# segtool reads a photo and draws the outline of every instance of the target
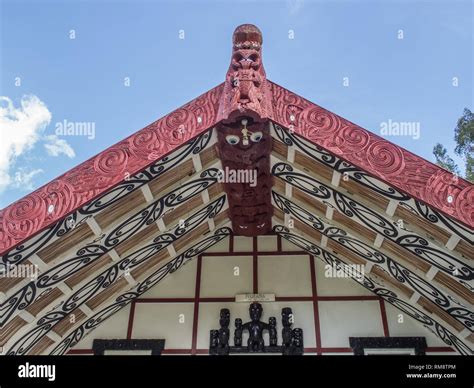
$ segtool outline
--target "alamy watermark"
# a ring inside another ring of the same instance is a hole
[[[382,136],[411,136],[415,140],[420,139],[420,126],[421,128],[420,122],[396,121],[391,120],[393,119],[388,119],[388,121],[381,122],[380,127],[380,132]]]
[[[257,184],[257,169],[231,169],[226,166],[224,170],[219,170],[217,175],[217,179],[219,183],[248,183],[250,187],[255,187]]]
[[[55,381],[55,365],[36,365],[26,362],[25,364],[19,365],[18,370],[18,378],[45,378],[49,381]]]
[[[4,277],[9,278],[28,278],[32,281],[35,281],[38,277],[39,271],[37,265],[33,264],[7,264],[7,265],[0,267],[0,278]]]
[[[55,127],[55,134],[58,136],[86,136],[89,140],[93,140],[95,137],[95,122],[83,122],[69,121],[65,119],[61,122],[56,122]]]
[[[351,264],[335,265],[325,264],[325,278],[352,278],[360,282],[363,282],[365,274],[365,265]]]

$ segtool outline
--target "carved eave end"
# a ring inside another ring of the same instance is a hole
[[[245,24],[236,28],[233,35],[233,47],[231,61],[226,77],[224,89],[218,115],[218,121],[225,123],[234,123],[243,118],[250,118],[255,122],[265,122],[271,115],[271,92],[269,83],[267,82],[262,60],[262,47],[263,39],[261,31],[255,26],[251,24]]]

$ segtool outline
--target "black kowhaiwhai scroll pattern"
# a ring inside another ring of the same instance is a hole
[[[138,261],[130,260],[130,256],[133,256],[136,252],[132,253],[106,270],[84,285],[66,300],[55,307],[55,311],[49,312],[37,321],[34,328],[21,337],[10,349],[7,354],[25,354],[48,332],[60,321],[60,315],[64,318],[68,316],[74,309],[84,304],[112,284],[129,270],[143,263],[170,244],[209,220],[215,217],[223,208],[227,197],[223,195],[186,219],[182,223],[157,237],[146,247],[153,247]],[[51,321],[51,316],[54,316],[54,322]],[[137,251],[143,251],[142,247]],[[35,335],[41,332],[41,336]]]
[[[187,263],[191,259],[204,252],[213,245],[228,237],[232,232],[230,228],[225,227],[216,230],[214,234],[201,240],[181,254],[151,274],[131,290],[124,293],[117,297],[114,302],[101,310],[67,335],[64,338],[51,352],[51,355],[61,355],[66,353],[68,349],[72,348],[80,341],[91,331],[108,318],[157,284],[169,274],[173,273]]]
[[[59,238],[62,237],[76,228],[84,222],[90,217],[97,214],[120,199],[143,186],[176,166],[189,155],[198,154],[209,146],[213,129],[210,129],[177,150],[153,164],[145,170],[125,180],[121,183],[110,190],[105,194],[87,204],[80,209],[72,213],[65,218],[2,256],[0,262],[0,270],[8,265],[19,264],[44,248]]]
[[[382,298],[423,325],[435,334],[447,345],[453,348],[463,355],[474,355],[473,351],[464,341],[431,317],[407,302],[399,298],[397,294],[391,290],[380,286],[368,275],[360,276],[364,280],[361,282],[353,278],[353,280],[360,284],[370,291]],[[334,255],[321,248],[312,242],[298,235],[289,232],[289,229],[282,225],[275,225],[273,231],[278,235],[325,262],[338,270],[343,270],[346,264]]]
[[[273,190],[273,197],[274,203],[285,213],[310,226],[322,234],[335,241],[364,259],[377,265],[393,278],[406,285],[443,309],[448,314],[458,321],[471,331],[474,325],[474,312],[470,310],[464,305],[450,297],[427,280],[422,278],[384,253],[376,249],[370,244],[368,244],[348,234],[343,230],[330,224],[291,201]]]
[[[399,205],[409,210],[415,214],[443,229],[458,236],[462,239],[472,244],[474,243],[474,232],[467,227],[435,210],[421,202],[394,188],[361,170],[349,163],[313,144],[277,124],[273,123],[275,137],[284,144],[289,147],[293,147],[308,157],[333,169],[349,179],[353,180],[390,200],[400,201]]]

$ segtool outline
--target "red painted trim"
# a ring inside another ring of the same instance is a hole
[[[197,260],[196,281],[195,287],[194,310],[193,318],[192,339],[192,355],[196,354],[197,341],[198,329],[199,307],[200,301],[199,303],[200,295],[201,282],[202,262],[202,257],[203,256],[199,255]]]
[[[0,255],[3,255],[21,243],[56,223],[93,200],[101,196],[124,180],[126,172],[130,177],[140,172],[216,124],[218,110],[223,83],[202,95],[93,157],[0,211]],[[48,208],[54,205],[54,211],[49,215]],[[200,123],[197,117],[201,117]]]
[[[75,355],[73,354],[82,355],[80,354],[89,355],[93,355],[94,353],[92,349],[71,349],[65,354],[70,354]]]
[[[309,254],[304,251],[269,251],[267,252],[258,252],[258,256],[273,256],[277,255],[282,256],[282,255],[287,256],[305,256]],[[249,256],[253,256],[253,250],[248,252],[208,252],[202,255],[204,256],[214,257],[218,257]]]
[[[166,355],[167,354],[171,354],[169,355],[176,354],[190,354],[192,353],[192,349],[163,349],[162,352],[162,354]]]
[[[257,237],[253,237],[253,291],[254,293],[258,293],[258,242]]]
[[[317,288],[316,274],[315,263],[314,257],[310,255],[309,257],[310,265],[311,283],[313,299],[313,313],[314,325],[316,345],[318,349],[321,347],[321,332],[320,327],[319,310]],[[320,354],[320,351],[317,351],[318,355]]]
[[[282,252],[282,240],[280,235],[277,235],[277,250],[278,252]]]
[[[135,312],[135,308],[136,302],[135,300],[131,302],[131,304],[129,316],[127,332],[127,339],[131,339],[132,337],[133,327]]]
[[[363,295],[365,296],[315,296],[317,297],[309,296],[303,296],[275,297],[276,301],[289,301],[302,302],[315,300],[320,301],[362,301],[371,300],[378,301],[379,297],[370,297]],[[193,303],[196,298],[140,298],[135,300],[136,303]],[[234,302],[236,297],[199,297],[199,303],[224,302]]]
[[[319,349],[320,353],[324,352],[327,353],[353,353],[353,349],[351,348],[347,348],[339,347],[341,348],[334,347],[336,348],[323,348]]]
[[[363,295],[365,296],[318,296],[317,299],[319,301],[364,301],[371,300],[378,301],[380,297],[374,296],[367,296]]]
[[[304,349],[305,353],[322,353],[320,352],[329,353],[353,353],[353,348],[335,347],[331,348],[331,347],[318,348],[310,347],[305,347]],[[192,354],[192,349],[164,349],[161,354]],[[455,352],[452,348],[446,347],[427,347],[426,350],[427,353],[432,352],[444,352],[448,353]],[[76,354],[93,355],[93,349],[72,349],[67,352],[67,354]],[[208,354],[208,349],[196,349],[194,354]]]
[[[382,325],[383,323],[384,336],[386,337],[390,337],[389,328],[387,317],[385,306],[385,303],[383,299],[380,299],[379,302],[381,315]]]
[[[232,233],[229,238],[229,253],[233,253],[234,249],[234,237]]]
[[[474,228],[474,185],[461,178],[454,179],[453,174],[428,161],[337,115],[307,100],[272,82],[268,81],[272,89],[273,105],[272,120],[284,127],[288,128],[292,127],[296,133],[316,145],[335,155],[401,191],[423,202],[469,227]],[[448,198],[451,194],[453,201],[449,203]],[[292,115],[294,120],[289,120]]]
[[[427,347],[426,350],[426,352],[455,352],[455,350],[449,347]]]
[[[312,301],[314,300],[313,296],[300,296],[280,297],[276,296],[275,299],[275,301],[280,302],[278,301],[299,302]]]
[[[134,300],[137,303],[193,303],[195,300],[195,298],[138,298]]]
[[[199,301],[201,303],[223,302],[235,302],[235,297],[208,297],[206,298],[200,298]]]

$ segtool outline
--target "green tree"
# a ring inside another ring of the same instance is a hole
[[[462,158],[465,164],[465,178],[474,183],[474,114],[467,108],[465,108],[462,116],[458,121],[455,130],[455,134],[454,138],[456,143],[455,154]],[[433,153],[436,159],[436,164],[458,175],[459,175],[459,169],[455,162],[449,155],[446,148],[438,142],[433,149]]]

